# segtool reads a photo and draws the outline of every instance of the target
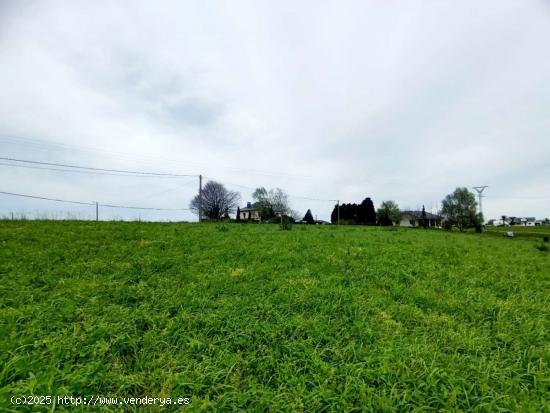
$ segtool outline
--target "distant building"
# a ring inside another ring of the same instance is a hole
[[[260,221],[260,214],[258,210],[249,202],[247,202],[247,206],[243,208],[241,208],[239,214],[239,218],[242,220],[247,220]]]
[[[427,212],[425,212],[425,216],[422,215],[422,211],[403,211],[401,219],[398,224],[399,226],[408,227],[434,227],[438,228],[441,227],[442,217],[438,215]]]
[[[492,226],[509,226],[511,225],[507,218],[501,219],[503,218],[498,218],[500,219],[490,219],[487,223],[487,225]]]
[[[332,225],[330,224],[332,223],[325,220],[315,220],[315,223],[319,225]]]
[[[507,217],[505,216],[499,219],[492,219],[488,221],[487,225],[498,226],[535,226],[542,225],[543,221],[538,220],[534,217]]]
[[[520,225],[529,226],[535,226],[536,224],[536,219],[533,217],[527,217],[521,219],[522,224]]]

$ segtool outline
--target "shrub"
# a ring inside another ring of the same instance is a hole
[[[292,223],[291,221],[287,216],[283,217],[282,221],[280,224],[280,229],[283,230],[292,230]]]

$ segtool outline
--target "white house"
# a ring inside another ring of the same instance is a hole
[[[247,203],[246,207],[240,208],[238,212],[239,215],[239,219],[243,220],[247,220],[260,221],[260,214],[258,210],[250,203],[252,202],[247,202]]]
[[[533,217],[504,217],[504,219],[493,219],[488,222],[488,225],[499,226],[534,226],[541,225],[542,221],[537,219]]]
[[[424,218],[421,211],[403,211],[401,219],[398,224],[399,226],[408,227],[417,227],[421,226],[432,227],[441,227],[442,217],[438,215],[427,212],[425,212]]]
[[[533,217],[528,217],[524,218],[521,218],[522,225],[527,226],[535,226],[536,222],[536,219]]]

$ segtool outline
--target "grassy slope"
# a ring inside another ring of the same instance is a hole
[[[488,226],[487,228],[487,235],[504,236],[506,232],[513,232],[515,238],[526,239],[542,242],[544,237],[550,237],[550,226],[544,225],[545,226],[525,227],[520,226],[502,227],[494,227]]]
[[[189,410],[237,410],[348,411],[352,410],[407,411],[424,407],[435,410],[542,411],[549,389],[549,308],[550,254],[534,249],[533,242],[432,231],[347,227],[296,227],[291,231],[280,231],[277,226],[227,225],[227,232],[214,225],[133,223],[33,222],[0,222],[0,317],[2,324],[0,347],[0,409],[9,407],[7,395],[30,394],[193,396]]]

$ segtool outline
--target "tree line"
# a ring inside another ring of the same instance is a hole
[[[370,197],[366,197],[360,204],[352,203],[344,203],[338,207],[338,205],[335,206],[331,214],[331,223],[338,223],[338,217],[340,221],[348,224],[365,225],[376,225],[377,219],[374,203]]]
[[[375,209],[373,200],[367,196],[360,204],[354,203],[344,203],[340,205],[335,205],[331,214],[331,222],[353,225],[373,225],[390,226],[399,222],[402,216],[402,212],[396,202],[389,200],[383,201],[378,209]],[[440,212],[443,228],[450,229],[455,226],[461,231],[473,227],[480,231],[483,224],[483,216],[477,212],[477,203],[475,199],[475,195],[466,188],[462,187],[449,194],[443,199]],[[279,188],[269,189],[261,187],[256,189],[252,195],[254,209],[258,212],[260,220],[265,222],[302,221],[309,224],[316,224],[310,209],[302,219],[299,213],[291,209],[288,194]],[[205,219],[214,220],[229,219],[231,214],[236,214],[236,219],[240,221],[239,206],[241,198],[238,192],[227,190],[223,184],[215,181],[209,181],[202,190],[202,214]],[[190,210],[198,215],[201,196],[197,194],[190,202]],[[423,206],[420,218],[421,222],[426,222],[426,213]]]

